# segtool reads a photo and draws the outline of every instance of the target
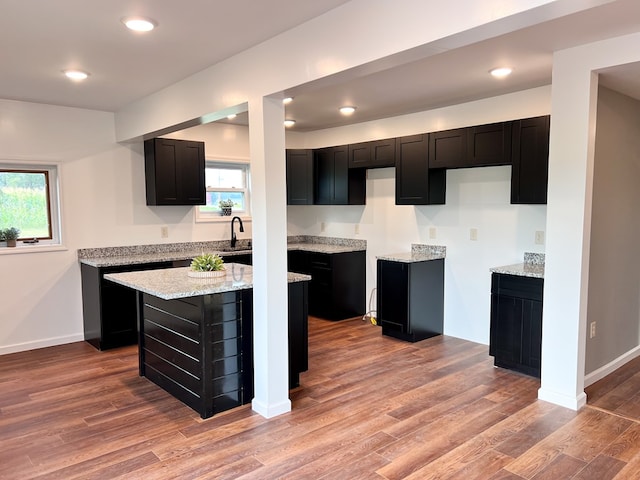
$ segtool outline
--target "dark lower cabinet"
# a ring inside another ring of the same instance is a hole
[[[309,315],[331,320],[340,320],[360,316],[365,313],[366,282],[366,253],[362,251],[337,253],[324,253],[296,250],[290,250],[288,254],[288,271],[311,275],[312,279],[309,283]]]
[[[444,295],[444,258],[429,261],[408,263],[385,260],[377,260],[377,319],[382,328],[382,334],[407,341],[414,342],[438,335],[443,333]]]
[[[81,264],[81,276],[83,311],[84,339],[89,343],[100,350],[136,344],[137,340],[137,307],[135,291],[104,279],[104,274],[141,270],[148,270],[173,267],[173,262],[155,262],[157,263],[104,267],[95,267],[85,264]]]
[[[198,412],[204,419],[215,414],[250,402],[253,397],[254,372],[253,367],[253,290],[235,291],[170,300],[166,300],[144,293],[138,293],[140,324],[139,345],[140,373]],[[299,374],[308,369],[308,337],[306,299],[307,286],[306,282],[289,283],[289,386],[293,388],[299,386]]]
[[[489,352],[494,358],[494,365],[540,378],[541,363],[542,319],[543,291],[543,279],[503,274],[492,273],[490,348]]]

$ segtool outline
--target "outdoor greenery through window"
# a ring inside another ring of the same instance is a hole
[[[233,202],[232,211],[232,215],[250,216],[249,188],[249,165],[246,163],[239,163],[207,161],[205,173],[206,193],[206,205],[198,207],[197,212],[197,219],[204,220],[221,217],[221,208],[219,204],[220,200],[230,200]]]
[[[0,231],[13,227],[20,230],[19,239],[36,239],[46,241],[56,240],[57,231],[55,219],[58,215],[52,215],[54,203],[57,211],[57,202],[52,195],[52,185],[55,192],[56,172],[56,167],[47,167],[30,169],[8,168],[0,164]]]

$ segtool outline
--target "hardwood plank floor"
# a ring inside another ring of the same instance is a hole
[[[590,406],[614,413],[636,421],[640,421],[640,357],[637,357],[621,367],[614,372],[585,389],[587,396],[587,401]]]
[[[133,347],[100,352],[83,342],[0,357],[0,479],[8,479],[330,479],[488,479],[493,480],[550,479],[640,479],[640,423],[631,416],[629,385],[614,393],[596,389],[594,405],[575,412],[537,400],[538,380],[494,367],[487,347],[443,335],[413,344],[381,336],[379,329],[357,319],[333,323],[310,317],[309,371],[301,375],[301,387],[292,392],[293,412],[265,420],[246,405],[202,421],[196,413],[137,374],[137,350]],[[604,406],[614,409],[614,414],[603,411]]]

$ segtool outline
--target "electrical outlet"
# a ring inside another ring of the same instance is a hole
[[[168,238],[169,234],[168,230],[168,226],[162,226],[161,229],[161,233],[160,231],[161,238]]]
[[[590,338],[594,338],[596,335],[596,322],[594,321],[590,323]]]
[[[359,224],[355,224],[354,229],[354,233],[356,234],[360,234],[360,226]]]
[[[434,227],[430,227],[429,230],[429,238],[432,239],[436,239],[436,228]]]
[[[543,245],[545,241],[545,232],[543,231],[536,231],[535,234],[535,244],[539,245]]]
[[[473,241],[477,241],[478,239],[478,229],[476,228],[471,228],[470,231],[470,240]]]

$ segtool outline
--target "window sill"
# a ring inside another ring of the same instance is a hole
[[[233,214],[229,216],[223,216],[217,215],[219,216],[204,217],[200,216],[195,218],[195,223],[230,223],[235,215]],[[251,222],[252,220],[250,216],[236,215],[240,217],[243,222]]]
[[[49,244],[47,245],[20,245],[13,247],[0,246],[0,255],[22,254],[35,253],[40,253],[62,251],[68,251],[68,248],[63,245],[55,245]]]

